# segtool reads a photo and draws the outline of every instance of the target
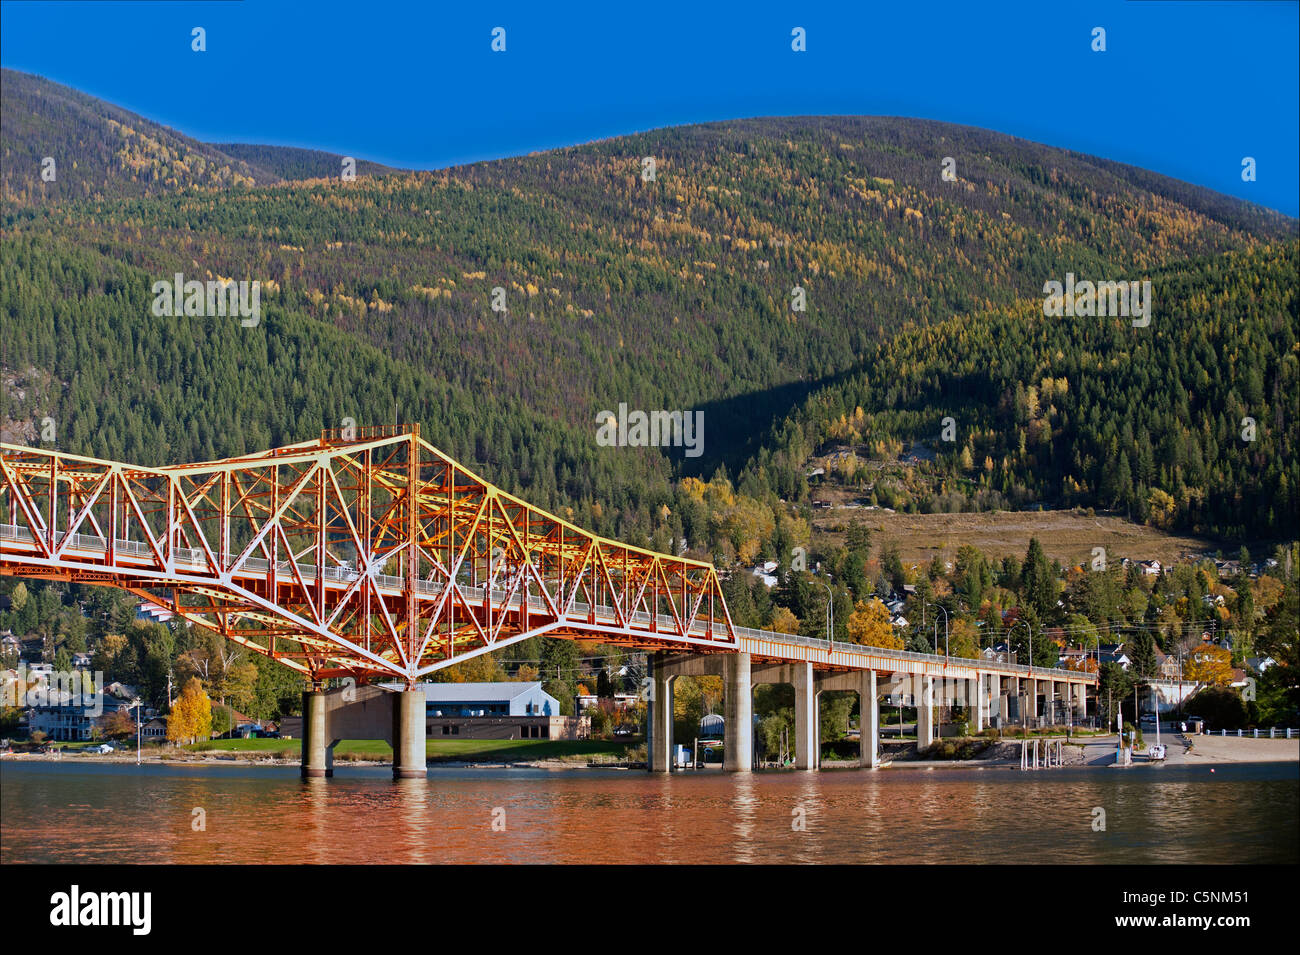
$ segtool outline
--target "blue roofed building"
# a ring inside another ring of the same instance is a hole
[[[420,683],[420,688],[425,694],[427,715],[432,717],[539,716],[561,716],[559,701],[543,690],[542,682],[493,682],[489,683]]]
[[[542,682],[487,682],[483,683],[420,683],[417,688],[426,696],[426,732],[432,738],[455,737],[474,739],[585,739],[590,733],[590,717],[567,717],[562,715],[559,700],[544,691]]]

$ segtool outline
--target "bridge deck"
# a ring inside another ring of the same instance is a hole
[[[870,670],[967,680],[991,673],[1094,686],[1099,682],[1095,674],[1070,670],[1031,667],[980,658],[972,659],[871,647],[745,627],[735,627],[736,642],[719,642],[720,622],[706,619],[696,621],[685,639],[713,652],[745,652],[757,659],[811,663],[818,669]],[[46,567],[55,575],[72,563],[87,571],[101,566],[106,573],[133,570],[162,588],[172,582],[198,586],[221,581],[235,584],[264,580],[271,567],[266,559],[249,557],[231,571],[213,570],[203,549],[171,547],[166,571],[157,570],[157,559],[148,543],[121,539],[113,540],[114,564],[106,564],[107,546],[103,539],[92,535],[59,533],[56,544],[61,560],[53,561],[39,556],[39,549],[26,528],[12,524],[0,524],[1,552],[21,556],[27,568]],[[560,621],[582,626],[585,635],[604,632],[611,642],[642,640],[652,647],[656,633],[680,642],[672,616],[632,612],[633,629],[620,626],[612,606],[592,605],[575,600]],[[457,588],[468,604],[516,610],[523,606],[524,594],[462,583]],[[348,567],[325,567],[323,585],[332,590],[347,590],[362,576]],[[317,565],[280,561],[276,570],[288,581],[295,570],[305,583],[317,581]],[[397,600],[405,594],[403,578],[375,573],[372,578],[378,591]],[[436,581],[417,580],[415,587],[417,601],[440,600],[446,585]],[[541,596],[527,595],[529,613],[540,617],[550,610]]]

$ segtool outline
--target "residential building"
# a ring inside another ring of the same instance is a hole
[[[1124,671],[1129,669],[1132,661],[1124,651],[1124,646],[1121,642],[1113,644],[1099,644],[1097,652],[1097,657],[1099,664],[1103,665],[1107,663],[1118,663]]]
[[[775,573],[779,565],[777,561],[767,561],[753,567],[751,571],[752,575],[760,579],[766,587],[771,588],[777,585],[779,581]]]
[[[137,606],[136,619],[148,622],[165,623],[171,620],[175,616],[173,612],[165,608],[150,602],[144,601]]]
[[[455,737],[475,739],[585,739],[590,734],[590,718],[581,716],[567,718],[561,714],[559,701],[544,691],[540,682],[501,682],[497,683],[425,683],[417,685],[426,697],[426,733],[433,738]]]
[[[1178,680],[1181,676],[1181,667],[1177,656],[1164,653],[1157,647],[1155,653],[1157,668],[1156,676],[1163,679]]]
[[[613,697],[615,709],[619,711],[625,710],[639,702],[640,698],[637,694],[616,693]],[[600,698],[594,694],[586,694],[575,697],[577,711],[581,713],[599,703]]]

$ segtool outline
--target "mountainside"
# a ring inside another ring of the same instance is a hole
[[[1166,177],[988,132],[927,121],[835,117],[741,121],[661,130],[519,158],[430,173],[398,173],[354,181],[275,182],[323,172],[334,157],[273,147],[226,146],[219,166],[204,146],[156,127],[147,136],[174,159],[164,179],[133,179],[107,137],[97,200],[69,193],[4,205],[0,424],[30,440],[42,416],[56,419],[62,449],[154,462],[230,454],[306,438],[351,416],[360,424],[419,419],[434,443],[543,505],[572,506],[588,526],[632,539],[709,538],[706,518],[685,516],[669,481],[677,473],[711,474],[720,462],[735,470],[753,455],[780,453],[781,477],[751,473],[751,490],[799,498],[789,483],[822,437],[813,419],[767,432],[817,389],[896,359],[881,350],[889,340],[932,343],[927,388],[942,387],[943,401],[998,402],[1014,376],[1024,388],[1060,371],[1052,349],[1104,363],[1122,339],[1100,343],[1084,322],[1060,323],[1044,341],[994,343],[1008,365],[997,377],[941,384],[983,323],[1041,307],[1044,282],[1072,273],[1093,280],[1153,279],[1160,303],[1185,262],[1232,264],[1188,267],[1186,293],[1253,309],[1254,269],[1272,274],[1296,221]],[[704,410],[704,456],[597,445],[596,417],[622,403],[634,409]],[[151,286],[180,272],[187,279],[234,278],[262,283],[260,322],[248,329],[232,318],[154,317]],[[996,489],[1011,503],[1062,486],[1062,460],[1079,455],[1078,481],[1093,481],[1100,453],[1063,425],[1047,457],[1028,447]],[[12,95],[5,71],[4,155],[36,156],[32,131],[51,123],[48,94]],[[1205,310],[1190,310],[1172,346],[1179,361],[1224,331]],[[65,97],[72,120],[102,131],[127,114],[80,94]],[[1262,319],[1294,323],[1294,301],[1275,296]],[[1261,393],[1273,403],[1281,363],[1261,364]],[[179,189],[221,183],[222,169],[259,185],[230,190]],[[1187,388],[1220,367],[1208,354],[1188,369]],[[1212,294],[1197,287],[1226,267],[1235,281]],[[956,182],[941,177],[945,156],[956,159]],[[1072,389],[1088,386],[1082,367],[1070,372]],[[1147,355],[1143,375],[1164,374]],[[1025,468],[1052,465],[1031,482]],[[1112,390],[1129,374],[1117,365]]]
[[[1041,300],[953,318],[925,329],[909,330],[878,346],[859,371],[815,393],[778,428],[771,442],[748,467],[740,485],[751,493],[804,499],[809,461],[827,468],[829,482],[858,490],[871,505],[928,512],[1022,507],[1030,503],[1109,508],[1160,528],[1182,527],[1228,540],[1290,538],[1300,534],[1300,426],[1295,399],[1300,392],[1300,243],[1292,242],[1167,267],[1153,276],[1152,297],[1158,304],[1148,327],[1136,328],[1127,318],[1044,316]]]
[[[190,187],[254,186],[294,179],[339,175],[341,157],[322,152],[286,147],[206,144],[102,100],[31,74],[5,69],[0,72],[0,192],[6,205],[36,205],[64,199],[105,199],[162,194]],[[366,175],[389,171],[377,164],[359,160],[356,174]],[[54,159],[53,178],[43,174],[46,157]]]

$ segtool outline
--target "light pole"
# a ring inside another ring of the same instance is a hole
[[[1187,716],[1182,706],[1184,701],[1182,684],[1183,680],[1183,648],[1180,642],[1178,647],[1179,663],[1179,672],[1178,707],[1183,716]]]
[[[1027,620],[1017,619],[1007,631],[1007,636],[1008,650],[1010,650],[1010,638],[1016,627],[1022,624],[1025,625],[1029,635],[1029,652],[1028,667],[1032,672],[1032,627]]]
[[[932,605],[943,611],[945,626],[945,656],[948,656],[949,636],[949,619],[948,612],[944,606],[936,603],[932,604],[925,604],[923,601],[923,611],[925,606]],[[935,643],[937,652],[937,625],[938,621],[936,618],[935,629]]]
[[[140,765],[141,759],[141,708],[142,702],[140,698],[137,698],[130,704],[130,708],[135,708],[137,715],[137,765]]]
[[[1026,621],[1022,619],[1017,619],[1007,631],[1007,640],[1008,650],[1010,653],[1010,639],[1012,634],[1017,626],[1023,623],[1026,627],[1029,633],[1029,645],[1030,649],[1028,666],[1030,671],[1030,677],[1032,680],[1032,626]],[[1027,720],[1026,707],[1021,703],[1020,708],[1022,719],[1022,728],[1027,727]],[[1034,703],[1036,709],[1036,693]]]
[[[827,623],[827,636],[828,644],[833,643],[833,593],[830,586],[826,581],[822,581],[823,585],[827,590],[828,594],[828,601],[826,617]]]

